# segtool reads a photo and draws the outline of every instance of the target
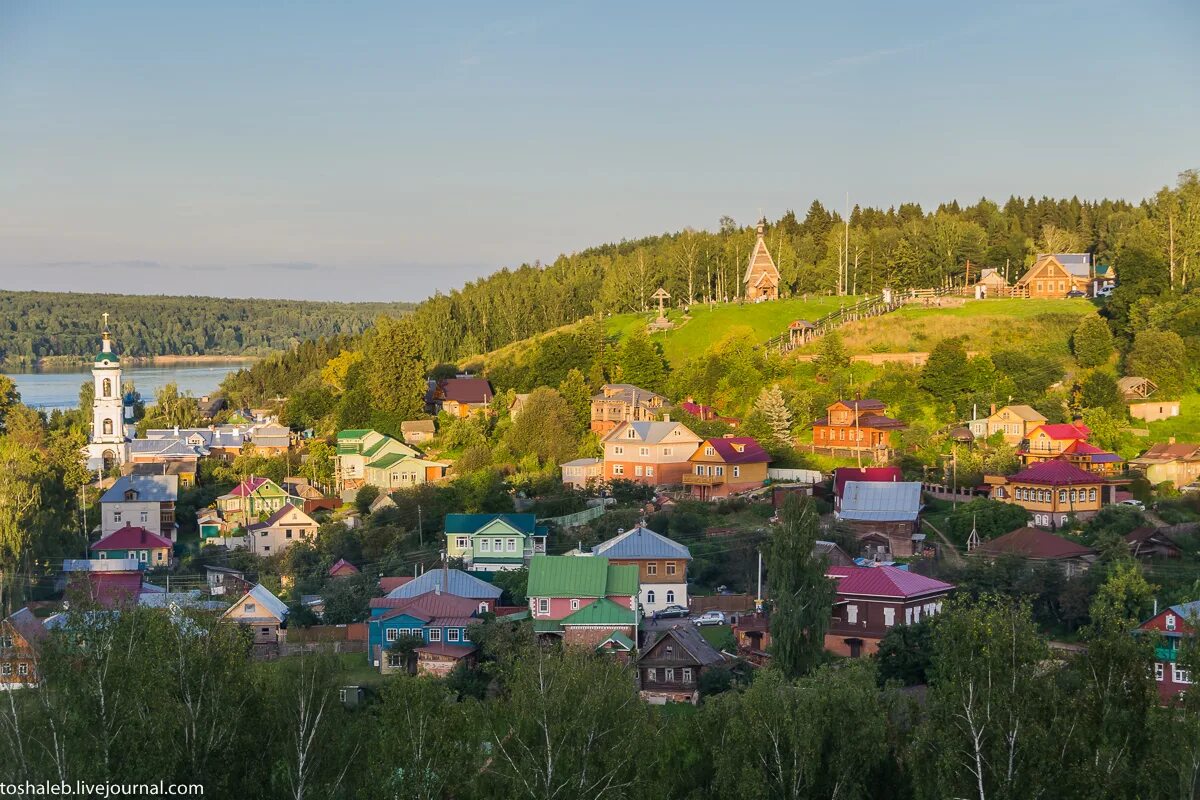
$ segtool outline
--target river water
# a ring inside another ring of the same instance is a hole
[[[191,392],[196,398],[215,391],[226,375],[253,363],[253,361],[212,363],[178,362],[163,366],[145,365],[124,365],[122,378],[124,382],[132,381],[144,400],[152,404],[156,391],[166,384],[173,382],[177,384],[181,393]],[[23,403],[42,410],[71,409],[77,407],[80,385],[91,380],[90,367],[81,367],[21,373],[6,373],[15,383]]]

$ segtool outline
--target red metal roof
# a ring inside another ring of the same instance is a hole
[[[384,608],[393,609],[383,616],[388,618],[410,611],[430,618],[451,617],[468,617],[477,611],[480,601],[455,595],[430,591],[412,598],[374,598],[369,601],[370,608]]]
[[[1043,424],[1029,434],[1032,438],[1039,430],[1044,432],[1051,438],[1056,440],[1085,439],[1090,435],[1090,429],[1081,423],[1076,424],[1068,423],[1061,423],[1057,424]]]
[[[712,447],[726,464],[731,464],[771,462],[771,458],[756,440],[750,437],[724,437],[707,439],[704,444]],[[739,444],[742,449],[738,449]]]
[[[492,389],[488,381],[482,378],[473,377],[471,378],[451,378],[440,382],[438,386],[444,399],[471,404],[489,403],[493,398]]]
[[[1096,484],[1102,480],[1093,475],[1065,461],[1052,460],[1035,464],[1007,479],[1009,483],[1028,483],[1048,485],[1056,485]]]
[[[834,469],[834,488],[835,496],[841,497],[843,493],[846,481],[878,482],[898,482],[903,480],[902,471],[897,467],[883,467],[849,468],[843,467]]]
[[[139,526],[126,525],[91,545],[90,549],[96,551],[126,549],[172,548],[173,544],[169,539],[149,531]]]
[[[1095,554],[1093,549],[1065,538],[1037,528],[1024,527],[982,543],[973,553],[987,555],[1012,554],[1028,558],[1052,560],[1073,558]]]
[[[436,643],[415,648],[417,653],[421,653],[451,657],[457,659],[462,658],[476,651],[476,646],[472,645],[457,645],[442,643]]]
[[[827,570],[827,575],[838,579],[836,590],[838,595],[863,595],[896,598],[905,598],[940,593],[947,593],[955,589],[954,585],[891,566],[867,567],[850,567],[832,567]]]
[[[253,476],[244,480],[230,492],[231,495],[244,497],[250,495],[259,488],[269,481],[267,478]]]
[[[104,608],[111,609],[136,603],[142,587],[142,574],[138,572],[90,572],[72,572],[69,586],[72,591],[84,593],[91,601]]]
[[[388,594],[393,590],[413,580],[413,576],[389,576],[380,578],[379,585],[384,594]]]
[[[340,559],[329,568],[328,573],[330,576],[349,575],[358,574],[360,571],[356,566],[344,559]]]

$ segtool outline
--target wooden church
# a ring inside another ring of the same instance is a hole
[[[757,239],[749,259],[744,279],[745,288],[744,295],[745,299],[751,302],[758,302],[778,299],[779,295],[780,274],[764,241],[764,223],[760,221],[757,227]]]

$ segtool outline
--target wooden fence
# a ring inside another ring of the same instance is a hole
[[[698,615],[710,610],[722,611],[727,614],[740,613],[754,610],[754,598],[747,594],[722,594],[720,595],[702,596],[690,595],[688,604],[690,612],[694,615]]]

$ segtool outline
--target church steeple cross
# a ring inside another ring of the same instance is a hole
[[[109,313],[105,311],[102,315],[103,319],[103,329],[106,333],[108,330],[108,325]]]

